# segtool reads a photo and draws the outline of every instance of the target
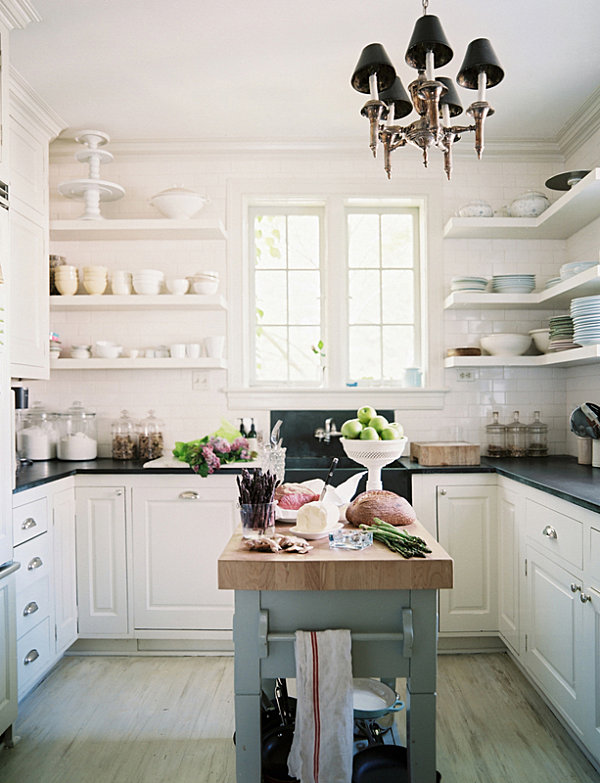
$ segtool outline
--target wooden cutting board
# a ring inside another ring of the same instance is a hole
[[[464,442],[458,442],[440,441],[438,442],[411,442],[410,449],[410,459],[424,466],[474,465],[480,465],[480,445]]]

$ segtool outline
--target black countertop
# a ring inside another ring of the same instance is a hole
[[[424,467],[404,457],[392,466],[411,474],[496,473],[559,497],[600,514],[600,469],[578,464],[574,456],[550,456],[545,458],[499,459],[493,460],[482,457],[480,466]],[[141,462],[98,459],[93,461],[72,462],[53,460],[46,462],[37,462],[22,468],[17,479],[15,493],[68,476],[78,474],[156,474],[189,475],[190,468],[183,464],[181,468],[157,469],[144,469]],[[329,456],[323,463],[305,458],[299,460],[292,457],[286,463],[290,469],[297,468],[316,469],[330,463]],[[365,469],[353,463],[358,471]]]

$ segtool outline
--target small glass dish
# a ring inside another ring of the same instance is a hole
[[[343,529],[334,531],[329,534],[329,547],[350,550],[362,550],[372,545],[373,541],[373,536],[372,532],[361,530],[349,530]]]

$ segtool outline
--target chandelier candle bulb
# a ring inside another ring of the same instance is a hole
[[[487,76],[485,71],[481,70],[478,75],[478,102],[485,102],[486,98]]]
[[[428,50],[426,54],[426,79],[431,82],[434,78],[434,70],[435,56],[434,51]]]
[[[369,85],[370,95],[371,99],[375,101],[379,100],[378,88],[377,79],[377,75],[378,74],[374,73],[369,76]]]

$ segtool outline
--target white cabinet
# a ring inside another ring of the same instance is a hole
[[[127,543],[125,509],[125,490],[123,486],[77,486],[76,491],[76,520],[77,584],[79,619],[79,635],[85,637],[103,636],[118,637],[127,636],[129,631],[127,577]]]
[[[440,591],[440,633],[463,634],[498,632],[497,593],[496,490],[496,477],[480,474],[418,474],[413,476],[413,503],[420,521],[435,535],[454,561],[454,589]],[[431,526],[434,519],[435,531]]]
[[[584,717],[584,740],[586,745],[596,758],[600,760],[600,519],[592,522],[589,529],[589,539],[586,535],[584,577],[583,588],[579,597],[583,608],[583,666],[586,678]]]
[[[52,494],[52,518],[54,577],[55,636],[56,655],[62,654],[77,638],[77,595],[76,572],[75,501],[73,486]]]
[[[498,482],[497,505],[498,552],[498,629],[501,637],[516,655],[520,654],[520,540],[519,521],[522,517],[523,499],[520,493],[511,490],[502,478]]]
[[[217,561],[237,523],[235,478],[231,477],[218,487],[192,481],[165,488],[135,488],[133,494],[133,561],[134,625],[136,629],[162,629],[215,630],[232,628],[233,598],[231,591],[217,590]]]
[[[15,601],[15,579],[14,572],[17,567],[12,565],[4,568],[0,573],[0,743],[3,737],[7,743],[12,741],[11,728],[17,716],[17,675]]]

